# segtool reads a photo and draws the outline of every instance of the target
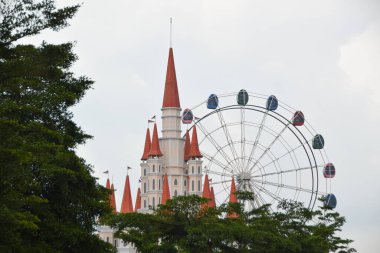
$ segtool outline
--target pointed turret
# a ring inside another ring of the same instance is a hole
[[[236,194],[236,188],[235,184],[234,177],[232,177],[231,186],[229,201],[229,203],[238,203],[237,198],[235,192]],[[229,212],[227,215],[228,218],[237,218],[239,215],[237,213],[233,212]]]
[[[150,153],[149,151],[149,156],[161,156],[163,155],[160,149],[159,141],[158,136],[157,127],[156,122],[154,125],[152,141],[151,146]]]
[[[208,173],[207,175],[206,173],[203,187],[203,190],[202,197],[208,199],[210,200],[202,205],[204,207],[211,207],[212,203],[212,199],[209,183]]]
[[[173,50],[174,49],[170,48],[167,69],[165,85],[165,88],[163,102],[163,108],[167,107],[171,107],[180,108],[180,103],[178,91],[178,90],[175,67],[174,63]]]
[[[137,210],[141,209],[141,191],[139,186],[137,193],[135,205],[135,212],[137,212]]]
[[[149,154],[151,149],[151,145],[150,132],[149,128],[147,128],[146,135],[144,150],[144,152],[141,158],[141,160],[145,161],[146,160],[149,158]]]
[[[113,213],[116,213],[117,211],[116,204],[115,195],[115,191],[113,183],[111,185],[111,206],[113,210]]]
[[[211,203],[211,207],[216,207],[216,204],[214,190],[212,186],[211,189],[211,196],[212,202]]]
[[[108,177],[106,183],[106,188],[107,190],[111,190],[110,183],[110,181]],[[112,207],[112,193],[113,192],[109,193],[108,200],[111,207]]]
[[[231,203],[237,203],[237,198],[235,192],[236,194],[236,187],[234,179],[234,177],[232,177],[231,186],[229,201]]]
[[[187,161],[191,158],[189,157],[191,144],[190,141],[190,137],[188,129],[186,132],[185,139],[184,154],[184,161]]]
[[[170,199],[170,194],[168,180],[167,174],[165,174],[163,178],[162,196],[161,200],[161,204],[166,204],[166,201]]]
[[[199,149],[197,134],[196,127],[194,124],[193,129],[191,141],[191,145],[189,155],[190,158],[202,158],[202,156]]]
[[[131,213],[133,212],[133,208],[131,194],[130,186],[129,175],[126,176],[126,177],[124,190],[122,202],[121,209],[120,213]]]
[[[110,190],[111,189],[110,186],[110,181],[111,180],[107,179],[106,184],[106,189]]]

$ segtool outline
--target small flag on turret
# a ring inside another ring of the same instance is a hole
[[[108,169],[107,171],[104,171],[103,174],[108,174],[109,173]]]

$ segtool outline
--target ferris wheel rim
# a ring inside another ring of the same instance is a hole
[[[212,115],[219,112],[227,110],[242,109],[247,110],[245,109],[252,110],[258,112],[263,113],[270,116],[286,126],[298,140],[301,146],[303,147],[309,161],[310,166],[310,170],[312,174],[312,186],[311,195],[309,203],[309,208],[314,208],[318,194],[318,187],[319,183],[318,176],[318,167],[313,149],[310,146],[307,139],[304,135],[300,130],[300,129],[292,125],[291,122],[284,116],[274,111],[270,111],[265,108],[261,106],[250,104],[248,104],[244,106],[238,105],[230,105],[222,107],[218,107],[218,108],[208,113],[202,117],[195,120],[193,124],[189,130],[190,130],[196,125],[200,124],[203,120]],[[308,149],[311,153],[310,157],[305,145],[307,145]],[[295,133],[294,128],[298,132],[299,136]],[[300,140],[301,136],[303,138],[304,142]],[[316,177],[313,175],[316,174]],[[291,125],[294,127],[289,126]]]

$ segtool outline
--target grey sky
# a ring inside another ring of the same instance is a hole
[[[100,183],[105,184],[106,176],[100,172],[110,169],[117,192],[117,204],[119,209],[127,165],[134,169],[130,172],[134,200],[140,173],[139,164],[142,153],[148,118],[155,114],[160,115],[169,44],[169,17],[173,17],[173,47],[182,108],[191,107],[203,100],[211,93],[233,92],[245,87],[248,91],[266,94],[273,94],[294,107],[301,108],[314,128],[324,135],[329,156],[338,169],[333,188],[338,200],[337,210],[349,220],[344,227],[344,235],[355,240],[354,246],[360,252],[374,252],[380,248],[380,200],[380,139],[378,133],[380,115],[380,1],[129,1],[123,0],[107,1],[86,1],[68,28],[58,33],[47,32],[23,42],[39,43],[43,39],[49,42],[77,41],[75,51],[80,58],[72,70],[79,74],[87,75],[96,81],[94,87],[74,110],[76,122],[87,132],[94,135],[94,139],[78,149],[79,154],[94,166],[95,176],[99,177]],[[81,1],[61,1],[60,4],[76,3]]]

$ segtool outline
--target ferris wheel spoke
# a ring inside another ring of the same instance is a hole
[[[280,183],[277,183],[266,181],[254,179],[253,181],[258,183],[265,184],[282,188],[284,188],[297,191],[297,190],[300,191],[304,192],[309,193],[315,194],[315,191],[308,189],[300,187],[297,187]]]
[[[257,175],[251,177],[256,178],[268,176],[282,174],[293,172],[296,172],[304,170],[309,170],[314,168],[315,167],[306,166],[308,167],[294,168],[296,169],[284,170],[276,172],[269,173]],[[324,167],[324,165],[317,165],[317,168]]]
[[[241,161],[242,167],[241,166],[242,170],[245,166],[246,161],[245,157],[245,147],[246,143],[245,136],[245,107],[242,107],[241,110],[241,119],[240,123],[241,129]]]
[[[252,192],[254,196],[254,200],[252,201],[256,202],[257,207],[261,206],[266,204],[266,202],[264,198],[263,198],[259,192],[254,190],[256,187],[254,185],[250,185],[251,192]],[[258,188],[257,190],[259,190]]]
[[[261,134],[263,130],[266,118],[267,114],[268,116],[268,111],[266,111],[266,112],[263,116],[263,117],[259,126],[258,132],[255,139],[254,143],[251,149],[250,156],[249,154],[248,162],[246,166],[248,167],[250,164],[254,156],[256,149],[257,146],[259,142]],[[245,169],[247,169],[246,167]]]
[[[283,158],[290,154],[291,153],[295,154],[294,153],[294,151],[302,147],[310,141],[306,141],[308,142],[303,143],[296,147],[292,149],[288,150],[287,151],[287,152],[268,163],[264,165],[263,164],[263,168],[264,168],[276,162],[282,158]],[[253,173],[253,174],[258,171],[259,170],[255,170]],[[296,160],[298,164],[298,159],[296,159]],[[294,154],[295,158],[297,157]]]
[[[215,182],[211,182],[210,185],[215,185],[224,183],[228,183],[232,181],[231,179],[229,180],[224,180]]]
[[[209,141],[214,147],[217,151],[219,151],[228,164],[231,164],[232,166],[232,161],[223,149],[216,141],[212,136],[210,133],[208,133],[204,126],[203,126],[201,122],[198,121],[199,125],[199,128]]]
[[[279,196],[268,190],[264,187],[256,186],[254,185],[253,187],[257,189],[259,191],[270,197],[272,199],[277,201],[281,201],[281,198]]]
[[[227,173],[222,172],[213,170],[208,170],[205,172],[211,175],[225,176],[230,177],[233,175],[231,174],[227,171]]]
[[[204,152],[201,152],[202,156],[211,162],[215,164],[224,170],[225,170],[231,173],[232,174],[233,174],[233,170],[227,168],[229,168],[229,167],[208,154]]]
[[[240,165],[237,160],[238,156],[230,134],[226,123],[222,114],[220,110],[218,110],[217,113],[219,121],[223,129],[224,134],[226,138],[227,142],[236,163],[236,169],[239,170]]]
[[[253,171],[252,170],[257,164],[266,154],[271,148],[274,144],[282,135],[288,127],[290,123],[291,122],[287,123],[277,136],[275,138],[264,151],[263,153],[255,162],[251,167],[249,171]]]

